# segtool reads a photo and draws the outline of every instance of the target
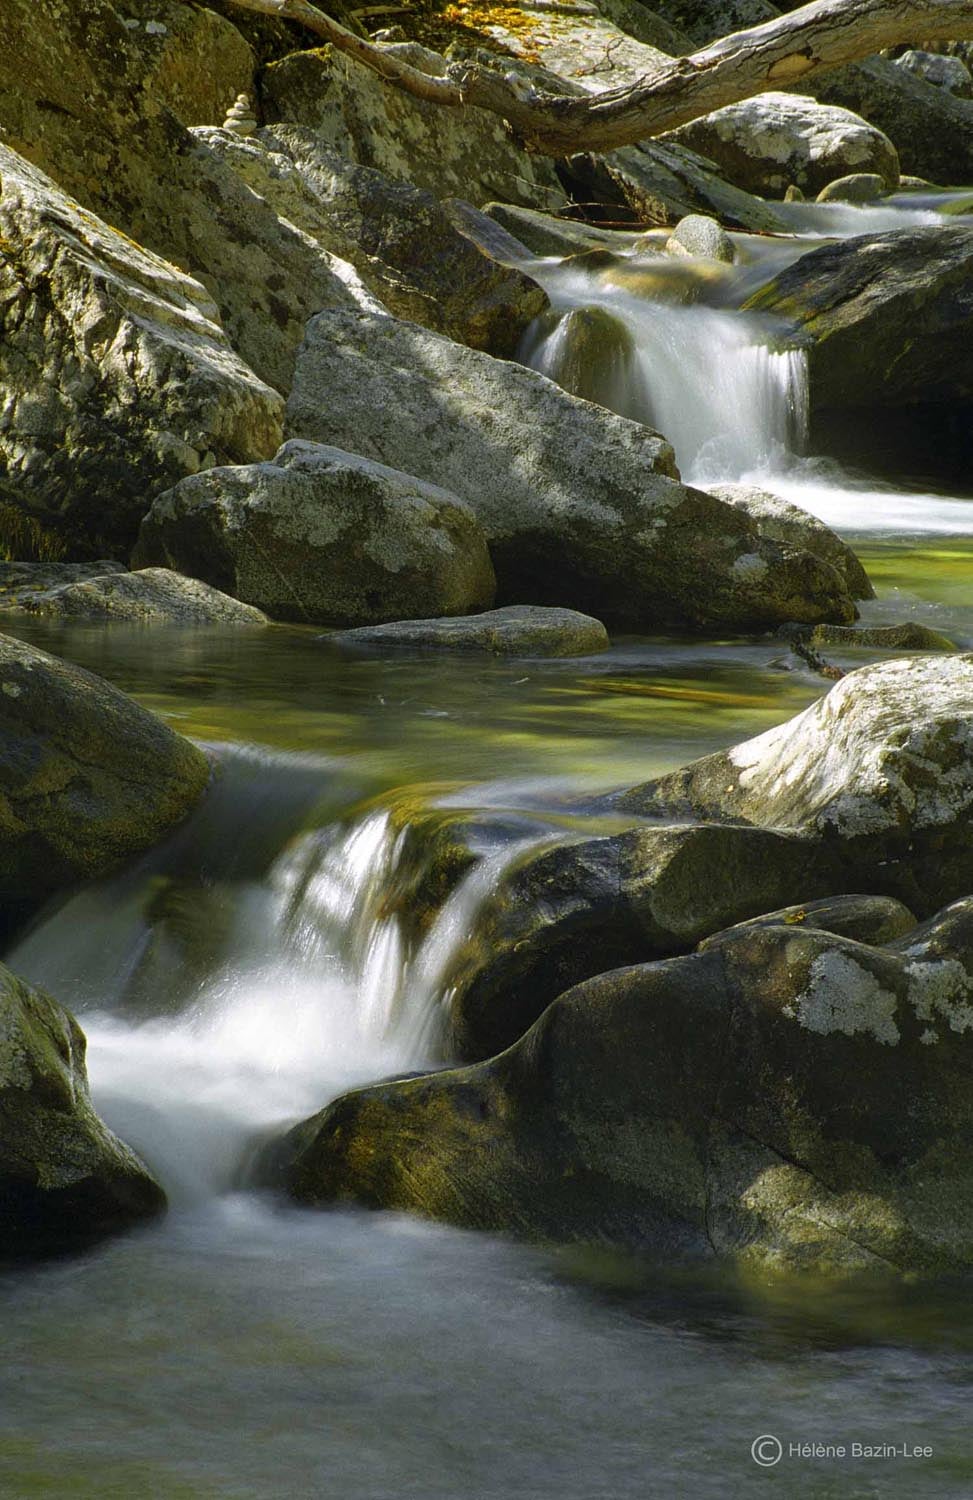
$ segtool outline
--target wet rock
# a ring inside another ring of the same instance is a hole
[[[34,595],[23,607],[29,612],[69,620],[94,623],[167,624],[196,627],[213,625],[262,626],[270,623],[262,612],[199,581],[162,568],[147,568],[136,573],[117,572],[63,584]]]
[[[5,635],[0,638],[0,907],[30,905],[61,887],[98,875],[155,843],[188,814],[201,797],[209,779],[209,764],[200,750],[102,679]]]
[[[267,120],[309,127],[323,146],[394,179],[403,179],[442,198],[455,195],[478,205],[494,199],[557,212],[565,198],[552,161],[519,148],[497,116],[475,108],[448,110],[388,87],[374,72],[327,47],[293,54],[264,70],[261,95]],[[408,59],[432,74],[445,71],[446,60],[423,48],[424,57]]]
[[[57,555],[71,547],[79,558],[129,546],[153,493],[215,462],[247,462],[271,453],[280,436],[282,401],[234,352],[220,324],[218,310],[201,284],[138,246],[65,195],[49,178],[11,151],[0,146],[0,232],[5,252],[0,263],[0,384],[6,405],[0,431],[0,500],[12,534],[0,538],[14,554]]]
[[[888,190],[884,179],[876,174],[861,173],[847,175],[831,182],[818,193],[817,202],[839,202],[855,204],[871,203],[883,196]]]
[[[445,615],[488,607],[493,602],[494,578],[484,533],[466,504],[444,489],[352,453],[314,443],[290,442],[267,464],[208,470],[158,497],[142,525],[135,555],[137,566],[157,564],[197,577],[279,619],[338,625],[369,625],[437,610]]]
[[[596,305],[576,307],[565,313],[552,312],[539,320],[526,342],[523,358],[532,363],[540,344],[544,342],[544,373],[570,394],[598,403],[622,416],[639,421],[649,407],[648,393],[633,336],[626,323],[602,306]]]
[[[380,304],[399,317],[415,321],[465,343],[511,357],[528,323],[548,305],[545,293],[525,273],[493,260],[457,228],[436,197],[405,182],[393,182],[372,168],[358,166],[320,145],[314,133],[303,127],[279,126],[261,131],[257,139],[240,140],[220,131],[201,132],[207,143],[256,193],[321,247],[351,263]]]
[[[753,523],[732,507],[677,483],[671,447],[652,430],[571,396],[531,370],[475,352],[411,324],[377,316],[329,313],[310,323],[289,407],[288,424],[291,435],[343,446],[447,488],[467,502],[487,534],[498,581],[498,602],[565,605],[607,620],[692,625],[719,621],[728,626],[794,619],[854,619],[854,607],[830,566],[760,538]]]
[[[937,631],[916,622],[906,622],[901,624],[882,626],[840,626],[822,625],[813,627],[805,637],[814,646],[838,646],[902,650],[924,650],[946,652],[954,652],[957,648],[954,642]]]
[[[890,947],[873,947],[817,930],[782,925],[741,929],[707,952],[603,974],[561,996],[515,1047],[477,1066],[385,1083],[346,1095],[294,1129],[271,1155],[274,1178],[299,1202],[313,1206],[349,1201],[534,1238],[624,1243],[667,1260],[724,1259],[745,1267],[834,1274],[959,1272],[973,1264],[973,1184],[969,1170],[973,1112],[968,1085],[973,1041],[973,910],[966,900]]]
[[[896,65],[935,86],[941,88],[958,97],[969,99],[973,94],[973,76],[961,57],[950,56],[910,49],[895,59]]]
[[[705,215],[689,215],[679,221],[666,244],[666,252],[672,255],[698,256],[732,264],[736,256],[732,241],[716,220]]]
[[[788,831],[826,847],[842,864],[844,890],[865,889],[898,897],[922,916],[971,889],[973,879],[973,655],[900,658],[852,671],[805,712],[760,736],[619,796],[619,807],[650,816],[680,816]]]
[[[498,656],[565,657],[590,655],[607,649],[610,640],[602,622],[572,610],[529,606],[512,606],[475,615],[438,619],[406,620],[337,633],[328,638],[330,644],[346,647],[378,648],[397,647],[484,652]]]
[[[673,825],[651,826],[531,851],[507,869],[476,915],[470,935],[443,981],[448,995],[447,1054],[467,1061],[484,1059],[514,1043],[564,989],[609,969],[683,953],[716,931],[795,900],[812,901],[836,889],[837,867],[826,849],[798,836],[749,828]]]
[[[811,405],[813,409],[902,407],[921,402],[926,407],[956,406],[965,412],[973,396],[973,370],[968,355],[973,319],[973,230],[931,227],[880,235],[864,235],[814,250],[779,275],[751,299],[747,306],[791,319],[808,343]]]
[[[709,491],[728,504],[738,507],[754,520],[761,535],[813,554],[834,567],[842,578],[849,593],[854,599],[869,599],[875,596],[874,589],[861,563],[849,545],[821,521],[807,512],[774,494],[748,485],[729,484],[708,487]],[[854,627],[835,627],[840,631],[853,632]],[[904,638],[901,644],[909,645]]]
[[[49,996],[30,987],[0,964],[0,1221],[3,1225],[0,1259],[32,1257],[75,1249],[157,1215],[165,1209],[165,1194],[138,1157],[108,1130],[92,1109],[85,1067],[85,1038],[75,1019]]]
[[[917,918],[904,904],[889,897],[861,895],[847,895],[826,898],[788,907],[754,918],[714,934],[699,945],[699,951],[705,951],[738,933],[742,928],[791,926],[826,932],[872,946],[880,946],[894,942],[918,926]]]
[[[900,177],[897,149],[883,132],[852,112],[833,105],[824,105],[807,96],[769,92],[725,107],[668,133],[663,139],[683,144],[716,164],[731,182],[751,193],[780,197],[790,183],[813,195],[835,179],[854,173],[875,173],[881,178],[884,191],[894,191]]]

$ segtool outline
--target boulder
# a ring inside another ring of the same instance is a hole
[[[973,229],[929,227],[878,235],[865,235],[819,247],[790,266],[752,297],[745,306],[792,320],[808,345],[811,408],[901,407],[914,403],[968,407],[973,393],[973,366],[968,355],[973,331]]]
[[[211,464],[250,461],[271,454],[280,437],[282,401],[235,353],[220,324],[218,310],[201,285],[81,208],[40,171],[0,145],[0,403],[0,542],[10,552],[58,556],[70,547],[81,557],[129,547],[152,494]]]
[[[652,430],[571,396],[534,371],[470,350],[415,325],[373,315],[330,313],[311,321],[301,354],[288,411],[289,434],[346,448],[447,488],[467,502],[486,532],[497,574],[499,602],[566,605],[608,620],[687,626],[717,622],[734,629],[790,619],[854,619],[854,608],[832,568],[763,539],[740,512],[677,482],[671,447]]]
[[[727,484],[707,487],[710,492],[726,503],[742,509],[755,523],[761,535],[789,546],[809,552],[832,566],[842,578],[851,597],[857,599],[875,598],[875,592],[863,566],[849,545],[819,519],[795,505],[770,492],[742,484]],[[835,627],[821,626],[822,630],[853,631],[854,627]],[[907,646],[910,642],[903,640],[900,644]]]
[[[791,926],[826,932],[872,946],[888,945],[918,927],[917,918],[904,904],[889,897],[858,895],[844,895],[790,906],[735,925],[705,939],[699,946],[698,951],[704,951],[733,937],[743,928]]]
[[[669,62],[669,54],[648,40],[640,40],[631,30],[595,6],[541,7],[528,3],[495,11],[490,26],[491,44],[501,44],[507,54],[531,64],[534,77],[539,67],[560,82],[562,92],[595,92],[630,87]],[[648,21],[650,13],[631,0],[624,17]],[[496,66],[495,53],[477,52],[476,61]],[[668,32],[665,40],[672,42],[675,38]]]
[[[0,639],[0,908],[31,906],[59,888],[99,875],[158,841],[190,812],[208,785],[210,764],[200,750],[101,678],[4,635]]]
[[[257,138],[240,139],[225,131],[197,132],[251,189],[322,247],[354,265],[365,285],[393,315],[415,321],[465,343],[504,356],[512,356],[528,323],[548,305],[542,289],[522,272],[491,259],[463,234],[433,195],[404,182],[393,182],[372,168],[360,167],[322,146],[307,127],[279,126],[261,131]]]
[[[262,97],[267,122],[308,126],[322,144],[347,158],[443,197],[458,196],[480,206],[491,198],[557,212],[565,197],[552,161],[520,148],[497,116],[475,108],[448,110],[387,86],[373,71],[325,47],[293,54],[267,68],[262,77]],[[432,73],[445,72],[446,60],[427,49],[411,49],[408,61]]]
[[[140,78],[140,86],[147,101],[167,107],[185,126],[220,125],[237,96],[252,92],[256,61],[252,50],[232,20],[210,8],[199,7],[176,0],[126,0],[120,11],[128,36],[128,46]]]
[[[758,737],[618,796],[618,808],[643,815],[713,820],[787,832],[821,845],[840,861],[844,884],[831,889],[863,889],[863,880],[874,892],[897,896],[923,917],[973,887],[973,655],[899,658],[852,671],[809,709]]]
[[[666,252],[672,255],[697,256],[732,264],[736,258],[732,241],[716,220],[706,215],[689,215],[679,221],[666,244]]]
[[[30,607],[35,600],[60,587],[127,571],[123,564],[106,559],[85,563],[23,562],[0,562],[0,610],[15,610]]]
[[[203,284],[235,349],[263,381],[284,392],[288,388],[295,353],[308,317],[325,307],[358,305],[360,299],[341,264],[244,184],[211,147],[183,125],[176,81],[189,82],[185,67],[172,62],[173,45],[186,60],[202,27],[238,37],[226,57],[238,51],[239,35],[229,21],[199,22],[206,13],[173,0],[139,0],[133,29],[110,0],[86,0],[83,15],[67,11],[62,0],[5,0],[0,17],[0,139],[50,176],[84,208]],[[204,123],[219,124],[238,93],[250,85],[235,74],[222,101],[221,69],[215,68],[213,106],[203,112]],[[152,93],[161,48],[169,48],[173,90]],[[213,48],[202,45],[197,57],[204,68]]]
[[[495,582],[484,533],[468,507],[446,490],[356,454],[313,443],[290,442],[267,464],[210,470],[158,496],[142,525],[135,554],[137,566],[157,564],[197,577],[281,620],[341,625],[369,625],[436,610],[445,615],[486,608],[493,602]]]
[[[902,172],[943,185],[964,185],[973,180],[973,101],[958,96],[881,57],[872,57],[862,62],[812,75],[801,87],[822,102],[838,105],[856,112],[888,136],[897,149]]]
[[[58,1253],[78,1248],[160,1214],[166,1206],[165,1194],[138,1157],[106,1128],[92,1108],[85,1069],[85,1038],[75,1019],[51,997],[29,986],[0,964],[0,1220],[3,1226],[0,1259],[7,1260]]]
[[[89,623],[166,624],[195,627],[212,625],[261,626],[270,623],[262,612],[199,581],[162,568],[148,568],[134,573],[116,571],[62,584],[34,594],[21,606],[31,613]]]
[[[817,201],[822,203],[833,202],[856,204],[863,204],[875,202],[887,192],[887,182],[878,174],[860,173],[843,176],[827,184],[818,194]]]
[[[961,57],[910,49],[895,59],[897,66],[935,86],[941,88],[958,97],[969,99],[973,94],[973,78],[967,65]]]
[[[515,204],[487,203],[483,211],[531,251],[540,256],[570,256],[591,250],[626,251],[634,242],[635,236],[624,231],[604,229],[599,226],[538,211]]]
[[[327,638],[330,644],[348,648],[434,648],[442,650],[483,652],[497,656],[560,657],[584,656],[604,651],[610,643],[607,632],[600,621],[572,610],[529,606],[512,606],[475,615],[448,618],[400,621],[336,633]]]
[[[269,1156],[269,1173],[300,1203],[317,1206],[349,1201],[537,1239],[622,1244],[666,1262],[719,1259],[744,1269],[838,1275],[968,1273],[973,1261],[973,1105],[968,1083],[973,1054],[973,902],[967,899],[890,946],[874,947],[819,930],[785,925],[741,929],[707,952],[603,974],[561,996],[514,1048],[476,1066],[386,1082],[344,1096],[293,1130]]]
[[[715,163],[732,183],[748,192],[780,198],[791,183],[813,196],[834,179],[853,173],[874,173],[881,177],[885,191],[894,191],[900,177],[897,151],[885,133],[850,111],[836,106],[821,104],[811,97],[769,91],[710,113],[661,137],[686,146]]]
[[[804,837],[770,830],[707,825],[682,827],[673,819],[668,823],[531,850],[507,866],[474,917],[467,940],[455,954],[441,986],[448,999],[445,1040],[447,1055],[470,1061],[481,1060],[513,1044],[564,989],[609,969],[686,952],[716,931],[790,903],[813,901],[841,888],[837,865],[826,848]]]
[[[523,361],[540,370],[570,394],[599,404],[624,417],[639,421],[650,407],[649,393],[634,337],[628,323],[598,303],[573,307],[565,312],[552,311],[539,319],[522,349]]]

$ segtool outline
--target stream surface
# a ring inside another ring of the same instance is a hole
[[[619,638],[605,655],[582,660],[496,662],[425,655],[341,656],[313,629],[260,632],[93,629],[10,616],[2,628],[105,675],[184,732],[214,747],[223,768],[212,795],[181,831],[132,868],[53,906],[4,959],[78,1013],[87,1035],[95,1106],[161,1177],[172,1203],[166,1220],[73,1259],[0,1276],[0,1496],[178,1500],[401,1500],[627,1500],[645,1496],[826,1496],[969,1496],[973,1491],[973,1287],[848,1287],[666,1269],[599,1251],[544,1251],[386,1214],[299,1211],[246,1187],[245,1166],[256,1142],[359,1082],[438,1063],[444,974],[491,881],[526,842],[605,827],[587,800],[769,728],[818,698],[824,686],[776,639]],[[861,608],[865,624],[919,619],[973,650],[973,500],[914,482],[899,489],[797,453],[803,372],[798,357],[771,353],[762,326],[723,305],[674,306],[541,261],[538,271],[562,308],[604,303],[632,328],[653,410],[689,479],[753,478],[820,515],[855,544],[880,593]],[[402,820],[431,805],[472,809],[482,820],[485,859],[446,905],[418,953],[410,954],[385,900],[402,857]],[[909,225],[935,212],[922,204],[819,216],[804,204],[800,236]],[[932,1457],[850,1457],[852,1443],[932,1448]],[[781,1463],[765,1472],[752,1461],[751,1442],[769,1433],[784,1444]],[[792,1457],[790,1443],[845,1445],[847,1457]],[[750,250],[782,263],[804,240]],[[828,657],[849,668],[881,654],[830,650]],[[543,368],[553,333],[526,355]]]

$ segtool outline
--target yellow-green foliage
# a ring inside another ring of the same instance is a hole
[[[0,500],[0,561],[58,562],[64,558],[66,551],[66,542],[62,536],[36,519],[10,503]]]

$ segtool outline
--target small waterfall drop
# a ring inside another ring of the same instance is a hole
[[[392,893],[406,843],[385,806],[291,838],[281,829],[282,845],[264,870],[206,886],[182,882],[178,871],[200,855],[193,831],[214,835],[213,810],[204,805],[184,833],[174,871],[172,848],[134,870],[84,889],[44,920],[8,956],[9,966],[74,1009],[88,1038],[88,1068],[95,1106],[111,1128],[143,1155],[176,1204],[195,1204],[233,1188],[254,1141],[323,1107],[336,1094],[391,1074],[434,1066],[439,1058],[447,979],[454,955],[501,870],[526,845],[509,843],[472,865],[411,951]],[[246,808],[224,792],[221,837],[230,843]],[[275,777],[274,758],[267,758],[263,776]],[[94,933],[104,953],[101,966],[91,942]]]

